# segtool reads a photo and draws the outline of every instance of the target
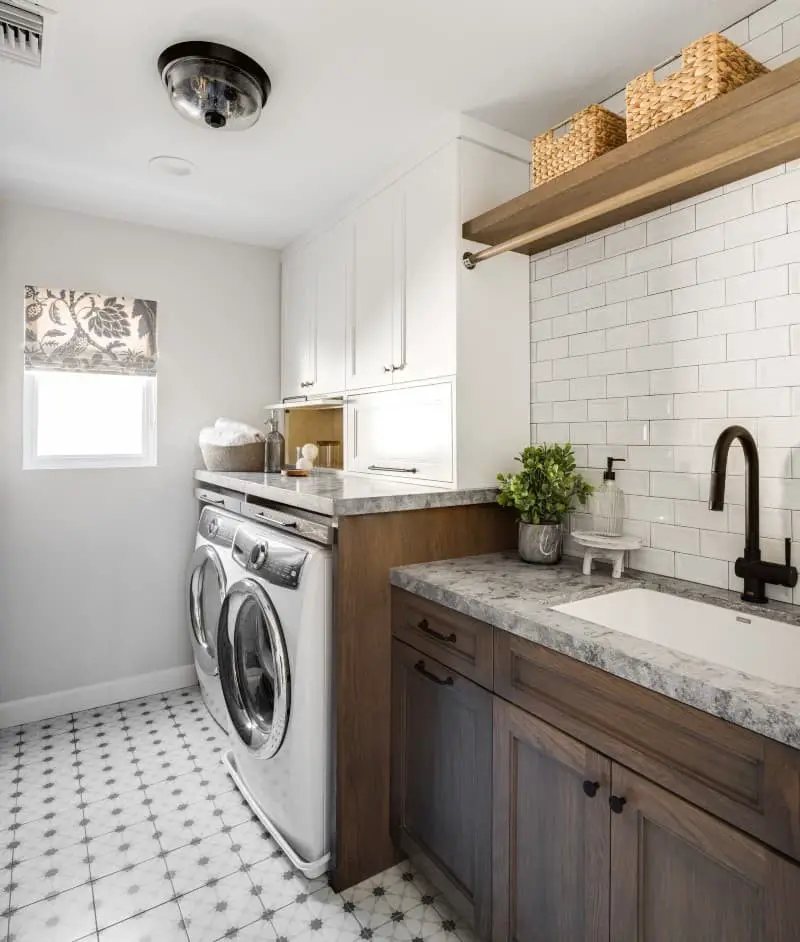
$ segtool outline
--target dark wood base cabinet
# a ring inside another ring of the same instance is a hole
[[[558,655],[443,608],[394,589],[393,597],[392,838],[441,890],[482,940],[497,942],[800,942],[800,755],[790,749]],[[665,726],[658,739],[634,749],[623,733],[626,702],[634,734],[659,719]],[[752,795],[741,776],[726,788],[724,775],[740,762],[752,769]],[[701,745],[714,742],[701,776]],[[559,697],[558,676],[571,696]]]

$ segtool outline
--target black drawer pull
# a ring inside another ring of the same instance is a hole
[[[427,619],[422,619],[417,626],[420,630],[427,634],[444,643],[454,644],[457,640],[456,634],[445,635],[430,627]]]
[[[583,789],[586,795],[591,798],[595,797],[599,788],[599,782],[589,781],[591,780],[587,780],[583,782]]]
[[[415,664],[415,670],[427,679],[432,681],[439,685],[446,686],[453,686],[454,682],[452,676],[448,676],[446,679],[442,679],[430,672],[425,667],[425,662],[421,660]]]
[[[627,803],[626,798],[614,795],[609,796],[609,806],[612,812],[616,814],[622,814],[624,806]]]

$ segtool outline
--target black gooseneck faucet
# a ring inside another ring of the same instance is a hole
[[[745,602],[766,603],[765,584],[771,584],[794,587],[798,580],[798,571],[791,563],[791,539],[787,537],[785,564],[777,564],[761,560],[759,529],[759,459],[756,443],[750,432],[742,426],[735,425],[727,428],[719,435],[713,452],[709,506],[711,511],[722,511],[724,506],[725,487],[729,449],[734,440],[739,440],[744,452],[746,464],[746,488],[745,543],[744,556],[735,561],[735,575],[743,579],[744,587],[741,597]]]

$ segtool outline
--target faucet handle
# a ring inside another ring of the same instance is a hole
[[[787,567],[791,567],[792,542],[790,537],[785,537],[785,563]]]

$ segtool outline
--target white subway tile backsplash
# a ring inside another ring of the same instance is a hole
[[[597,399],[588,401],[588,418],[592,421],[623,421],[629,418],[628,411],[628,400],[624,398],[612,398],[608,399]]]
[[[587,330],[593,331],[622,325],[626,323],[627,319],[627,307],[625,302],[623,301],[587,311]]]
[[[738,303],[763,299],[787,294],[789,289],[788,266],[781,266],[776,268],[770,268],[726,279],[725,283],[726,299],[728,303]]]
[[[571,400],[564,402],[557,402],[552,404],[552,421],[557,422],[585,422],[587,418],[587,400]]]
[[[710,336],[701,338],[677,342],[673,345],[674,361],[674,366],[687,366],[719,362],[726,360],[726,347],[725,336]]]
[[[649,321],[649,340],[651,344],[690,339],[698,337],[698,317],[697,313],[692,312],[685,314],[653,320]]]
[[[718,392],[712,392],[677,394],[674,398],[675,404],[675,418],[680,419],[690,419],[723,417],[727,415],[727,401],[728,394],[723,391]]]
[[[623,459],[616,479],[626,494],[625,531],[643,539],[643,549],[630,555],[630,565],[718,586],[739,585],[731,566],[743,550],[745,486],[743,449],[736,443],[730,450],[724,512],[710,512],[707,505],[713,447],[723,427],[739,423],[753,431],[759,445],[762,552],[765,559],[782,559],[784,537],[792,536],[800,560],[800,160],[768,170],[531,259],[531,437],[538,441],[572,441],[578,465],[592,482],[599,482],[608,454]],[[746,37],[748,24],[775,8],[794,4],[795,10],[758,34],[762,37],[796,17],[796,46],[800,47],[800,0],[778,0],[737,27]],[[573,526],[592,527],[588,513],[573,515]],[[800,605],[800,589],[792,599]]]
[[[800,45],[800,15],[797,15],[783,23],[783,47],[784,51],[791,50],[796,46]],[[797,13],[800,14],[800,4],[793,0]]]
[[[726,302],[726,286],[724,281],[707,282],[678,290],[673,293],[672,309],[674,314],[679,314],[694,311],[700,312],[710,308],[718,308],[724,306]]]
[[[567,398],[576,399],[589,399],[604,398],[606,395],[606,376],[592,376],[594,377],[572,379],[569,383],[569,393]]]
[[[744,18],[731,27],[722,32],[723,36],[736,44],[741,46],[749,40],[749,31],[748,27],[750,18]]]
[[[623,373],[607,376],[607,396],[612,397],[635,396],[649,395],[650,390],[650,376],[649,372],[635,373]]]
[[[754,213],[748,216],[726,222],[724,226],[724,238],[725,248],[730,249],[783,235],[787,232],[787,209],[784,204],[773,208]]]
[[[753,245],[744,245],[739,247],[730,249],[702,257],[697,260],[697,282],[701,283],[729,277],[754,271],[755,267],[755,254]]]
[[[743,188],[701,203],[696,206],[696,228],[701,229],[751,214],[753,210],[753,192],[751,188]]]
[[[775,0],[775,2],[765,4],[747,18],[750,39],[754,39],[781,24],[790,18],[800,13],[800,0]]]
[[[674,413],[674,397],[670,395],[654,396],[632,397],[627,400],[628,418],[633,420],[656,419],[671,419]]]
[[[672,525],[653,523],[651,527],[651,543],[654,548],[693,554],[699,553],[699,530],[694,528],[678,527]]]
[[[726,247],[723,225],[718,225],[681,236],[672,240],[672,261],[677,263],[684,260],[698,258],[708,254],[721,251]]]
[[[759,328],[764,328],[796,324],[800,323],[800,298],[796,295],[790,294],[756,302],[756,323]]]
[[[615,350],[604,353],[589,355],[587,359],[588,363],[588,372],[590,376],[605,375],[624,372],[626,368],[626,350]]]
[[[783,48],[782,29],[780,25],[748,42],[744,47],[749,54],[758,61],[766,63],[782,53]]]
[[[757,383],[758,387],[787,386],[798,385],[800,381],[800,356],[783,356],[760,360],[757,364]]]
[[[747,302],[741,304],[731,305],[700,311],[698,315],[698,336],[708,336],[752,329],[756,327],[756,302]]]
[[[754,361],[740,361],[735,362],[701,365],[699,369],[699,390],[704,391],[740,389],[756,386],[756,370]]]
[[[655,294],[675,290],[697,284],[697,276],[698,262],[694,258],[675,264],[653,270],[647,273],[648,294]]]
[[[783,355],[789,347],[789,329],[785,327],[775,327],[728,334],[727,339],[727,360],[760,359]]]
[[[650,373],[650,393],[655,395],[692,392],[698,391],[698,366],[686,366],[654,371]]]

